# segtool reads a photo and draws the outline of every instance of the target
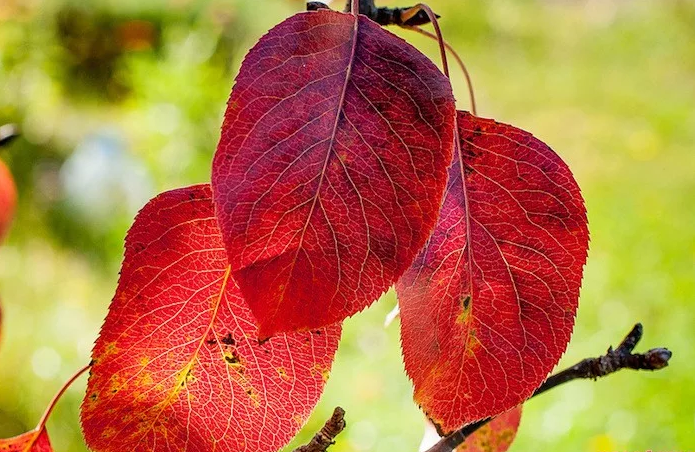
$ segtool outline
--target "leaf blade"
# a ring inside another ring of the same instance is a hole
[[[228,105],[222,135],[213,164],[212,183],[219,220],[234,276],[261,326],[261,335],[267,337],[277,332],[313,328],[344,319],[371,304],[405,271],[435,224],[452,153],[454,105],[448,81],[424,55],[366,18],[328,11],[298,14],[277,26],[252,49],[243,64]]]
[[[498,416],[468,437],[456,450],[456,452],[506,452],[514,441],[520,424],[522,410],[521,405],[511,410]]]
[[[439,221],[426,247],[396,286],[401,311],[402,347],[406,369],[415,386],[415,399],[433,421],[446,433],[467,423],[499,414],[521,403],[541,384],[564,352],[572,331],[588,244],[586,213],[579,189],[566,165],[549,147],[529,134],[514,127],[459,112],[458,118],[460,139]]]
[[[82,425],[88,445],[95,451],[137,450],[198,451],[226,450],[273,451],[282,447],[303,424],[320,396],[332,362],[340,334],[340,326],[336,325],[312,332],[281,335],[261,344],[257,340],[257,327],[232,278],[215,218],[209,185],[200,185],[163,193],[154,199],[140,212],[126,239],[126,252],[118,288],[93,353],[93,365],[82,410]]]
[[[5,439],[0,439],[0,452],[53,452],[53,449],[50,443],[49,437],[45,428],[41,428],[40,430],[33,430],[11,438]]]

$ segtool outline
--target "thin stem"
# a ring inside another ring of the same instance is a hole
[[[352,5],[351,10],[354,16],[357,18],[360,12],[360,0],[352,0]]]
[[[471,435],[476,431],[491,422],[492,418],[487,418],[468,425],[458,430],[443,438],[434,446],[425,452],[453,452],[459,446]]]
[[[536,390],[531,397],[539,395],[562,384],[578,379],[596,379],[626,368],[636,370],[649,370],[653,371],[662,369],[667,366],[672,354],[667,348],[658,348],[652,349],[643,354],[632,354],[633,350],[642,337],[643,331],[642,325],[638,322],[615,350],[611,346],[605,355],[595,358],[588,358],[548,378],[545,383]],[[464,442],[466,438],[493,419],[487,418],[468,425],[443,438],[426,452],[452,452]]]
[[[450,79],[450,76],[448,62],[446,54],[446,50],[443,37],[438,21],[437,16],[429,6],[425,4],[421,3],[412,8],[414,16],[415,12],[414,11],[418,9],[426,12],[427,15],[434,27],[436,35],[436,38],[439,44],[440,51],[440,55],[442,60],[444,74]]]
[[[92,364],[88,364],[79,370],[67,381],[64,384],[58,392],[54,396],[41,418],[36,429],[39,432],[44,428],[47,421],[54,408],[58,401],[62,396],[65,392],[72,384],[78,378],[90,368]]]
[[[466,66],[462,59],[452,46],[447,41],[443,41],[445,47],[454,58],[462,71],[466,80],[472,113],[477,116],[477,108],[472,79]],[[413,26],[401,25],[402,28],[416,32],[435,40],[438,40],[437,36],[417,26]]]

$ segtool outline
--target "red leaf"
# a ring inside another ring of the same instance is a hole
[[[522,409],[521,406],[519,406],[497,417],[490,422],[479,429],[466,439],[464,443],[456,449],[456,452],[506,452],[514,441],[519,427]]]
[[[82,420],[86,441],[91,449],[100,452],[144,450],[173,452],[238,451],[275,451],[285,445],[304,423],[318,400],[328,375],[340,335],[340,325],[335,325],[311,332],[280,335],[262,343],[258,342],[254,320],[229,273],[228,263],[215,217],[209,185],[200,185],[167,192],[150,201],[138,216],[126,239],[126,253],[116,294],[93,352],[93,365],[82,410]]]
[[[16,188],[12,176],[10,172],[4,163],[0,160],[0,242],[4,239],[11,225],[14,214],[16,208],[17,196]]]
[[[262,338],[280,332],[315,328],[338,321],[361,310],[378,298],[410,265],[435,224],[446,183],[446,171],[451,159],[455,113],[450,84],[430,60],[404,41],[362,16],[357,21],[352,15],[323,10],[295,15],[272,29],[250,52],[243,64],[231,95],[213,168],[212,182],[217,213],[234,276],[259,323]]]
[[[401,310],[403,352],[406,369],[414,383],[416,400],[432,420],[446,433],[473,421],[501,413],[521,403],[542,383],[564,352],[572,331],[588,244],[587,218],[580,191],[567,166],[551,149],[528,133],[510,126],[461,112],[458,116],[461,155],[454,158],[440,219],[428,244],[396,286]]]
[[[12,438],[6,439],[0,439],[0,452],[53,452],[46,429],[42,428],[39,430],[33,430]]]

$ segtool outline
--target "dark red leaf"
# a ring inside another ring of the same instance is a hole
[[[415,399],[434,422],[447,432],[473,421],[501,413],[521,403],[543,382],[565,350],[573,328],[582,274],[588,247],[587,219],[580,191],[567,166],[551,149],[528,133],[511,126],[461,112],[458,117],[461,156],[455,155],[440,219],[428,244],[396,286],[401,310],[403,355],[407,371],[415,386]]]
[[[42,428],[39,430],[33,430],[12,438],[6,439],[0,439],[0,452],[53,452],[46,429]]]
[[[404,41],[362,16],[357,21],[353,15],[324,10],[299,14],[278,25],[259,41],[244,61],[231,96],[213,166],[212,182],[217,213],[234,276],[259,323],[262,338],[279,332],[321,327],[356,313],[377,299],[410,265],[435,224],[446,183],[446,172],[452,156],[454,105],[450,84],[430,60]]]
[[[311,332],[280,335],[260,344],[257,338],[257,326],[230,274],[227,258],[215,217],[209,185],[200,185],[164,193],[149,202],[138,216],[127,237],[125,257],[116,294],[92,355],[93,365],[82,410],[82,422],[87,443],[92,450],[100,452],[119,452],[140,450],[169,452],[244,451],[253,452],[276,451],[288,442],[304,423],[318,400],[328,375],[340,335],[341,326],[335,325]]]
[[[456,449],[456,452],[506,452],[514,441],[519,427],[522,410],[521,405],[497,417],[490,422],[479,429],[466,439],[464,443]]]

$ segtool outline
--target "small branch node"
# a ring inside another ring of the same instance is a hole
[[[359,13],[366,16],[378,24],[384,26],[389,26],[393,25],[400,26],[415,26],[424,25],[431,23],[430,18],[427,13],[418,6],[412,7],[399,7],[393,8],[376,6],[374,0],[359,0]],[[352,0],[347,0],[345,12],[352,12]],[[435,15],[437,19],[441,16]]]
[[[632,352],[641,339],[643,335],[643,327],[641,323],[637,323],[632,329],[626,336],[618,347],[616,351],[621,354],[628,354]]]
[[[306,10],[309,11],[315,11],[323,9],[327,9],[330,10],[330,7],[326,4],[322,2],[316,1],[308,1],[306,5]]]
[[[308,444],[298,448],[293,452],[325,452],[331,445],[335,444],[335,439],[339,433],[343,431],[346,426],[346,422],[344,418],[346,412],[340,407],[336,407],[331,417],[324,426],[312,439]]]

